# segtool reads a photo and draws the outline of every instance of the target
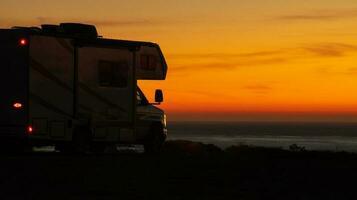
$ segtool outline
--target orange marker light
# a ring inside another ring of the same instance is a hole
[[[15,102],[13,105],[14,108],[17,109],[21,109],[23,105],[20,103],[19,102]]]
[[[30,124],[27,129],[28,133],[28,134],[32,134],[33,132],[33,128]]]
[[[20,38],[19,44],[22,46],[28,45],[26,44],[28,43],[26,39],[22,38],[21,40]]]

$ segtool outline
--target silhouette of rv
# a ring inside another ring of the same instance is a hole
[[[155,43],[108,39],[98,36],[96,27],[92,25],[73,23],[62,23],[58,25],[41,25],[41,28],[35,27],[14,27],[10,29],[0,29],[1,72],[0,85],[0,136],[1,146],[20,148],[30,146],[55,145],[58,150],[72,152],[101,152],[110,144],[144,144],[145,151],[152,152],[158,151],[167,136],[166,117],[163,111],[153,105],[163,102],[163,95],[161,90],[155,90],[155,103],[149,103],[144,95],[137,85],[137,80],[165,80],[167,71],[167,65],[159,46]]]

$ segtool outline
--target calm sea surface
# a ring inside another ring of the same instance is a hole
[[[168,126],[169,130],[168,140],[174,140],[178,139],[196,141],[214,144],[224,148],[233,145],[237,145],[241,144],[258,146],[287,148],[292,144],[303,146],[307,149],[314,150],[352,151],[357,153],[357,123],[289,123],[285,122],[281,123],[277,122],[270,123],[264,122],[181,122],[169,122]]]

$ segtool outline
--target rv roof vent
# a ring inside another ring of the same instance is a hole
[[[95,38],[99,37],[95,26],[93,25],[84,24],[76,23],[62,23],[61,22],[60,27],[64,32],[64,33],[80,37]]]
[[[59,25],[47,24],[42,24],[41,27],[43,32],[46,33],[56,34],[56,33],[60,32],[60,30]]]

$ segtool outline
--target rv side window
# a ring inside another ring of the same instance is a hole
[[[142,91],[141,91],[139,87],[137,87],[137,105],[148,105],[149,103]]]
[[[123,63],[118,62],[106,61],[101,60],[98,64],[98,75],[99,85],[105,87],[114,87],[123,88],[127,87],[128,83],[128,66],[127,64],[123,62]]]

